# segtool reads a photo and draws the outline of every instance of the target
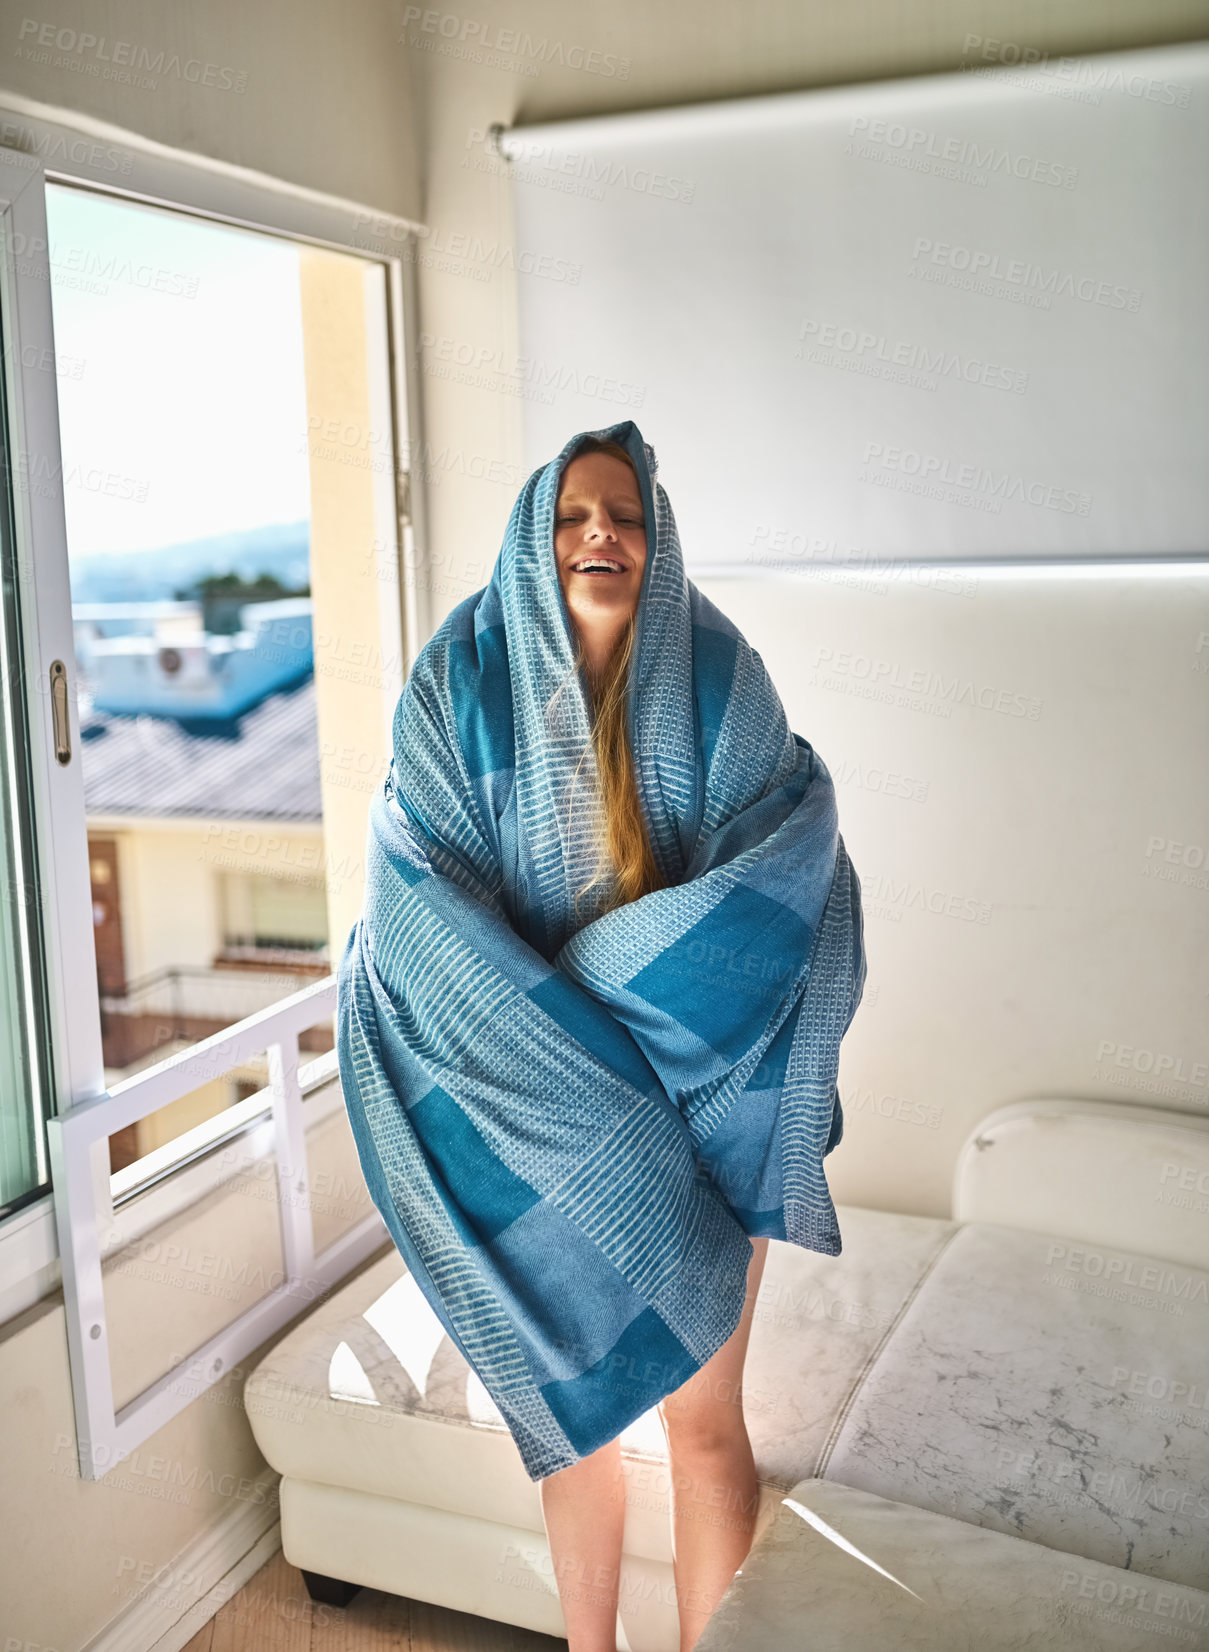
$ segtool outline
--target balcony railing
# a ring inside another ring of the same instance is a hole
[[[119,1071],[140,1064],[161,1047],[197,1042],[285,999],[308,984],[331,974],[330,961],[317,955],[311,963],[295,956],[286,968],[269,962],[255,949],[234,949],[220,964],[166,966],[130,981],[121,993],[103,993],[100,998],[103,1058],[106,1069]],[[307,1030],[300,1038],[300,1047],[312,1054],[332,1049],[330,1033],[319,1027]]]
[[[387,1240],[386,1230],[377,1211],[315,1255],[299,1062],[300,1035],[335,1015],[337,976],[330,975],[78,1104],[48,1123],[81,1478],[98,1480],[188,1404]],[[282,1283],[126,1405],[115,1411],[103,1277],[96,1157],[111,1136],[262,1054],[267,1054],[284,1270]]]

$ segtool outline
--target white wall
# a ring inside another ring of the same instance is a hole
[[[707,579],[701,585],[757,646],[782,690],[791,722],[821,753],[837,783],[841,829],[864,889],[868,991],[841,1053],[845,1138],[826,1164],[833,1195],[844,1202],[927,1215],[949,1215],[951,1176],[962,1141],[994,1107],[1041,1096],[1117,1099],[1202,1114],[1209,1103],[1209,1042],[1205,1041],[1204,988],[1209,802],[1209,580],[1204,573],[1155,578],[1062,576],[1002,579],[984,573],[958,588],[952,572],[933,583],[802,574],[755,583]],[[1200,868],[1182,863],[1200,845]]]
[[[388,7],[373,0],[349,0],[336,15],[325,0],[257,0],[254,5],[165,6],[152,0],[63,0],[53,8],[10,8],[0,33],[0,90],[103,122],[166,145],[406,217],[415,217],[420,184],[407,57]]]
[[[276,1480],[255,1445],[242,1405],[242,1382],[278,1338],[271,1338],[97,1482],[79,1479],[62,1295],[57,1292],[0,1330],[0,1503],[6,1512],[4,1544],[0,1550],[0,1644],[40,1652],[77,1652],[117,1619],[104,1652],[136,1652],[146,1627],[162,1634],[276,1522]],[[121,1405],[280,1282],[282,1262],[276,1221],[275,1167],[264,1159],[252,1164],[235,1143],[221,1152],[230,1177],[221,1188],[110,1256],[103,1267],[106,1310],[112,1344],[116,1402]],[[325,1247],[370,1209],[346,1115],[340,1110],[308,1131],[308,1159],[322,1190],[315,1202],[316,1246]]]

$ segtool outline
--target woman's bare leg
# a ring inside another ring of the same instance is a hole
[[[616,1631],[625,1512],[624,1480],[621,1473],[620,1439],[614,1439],[586,1458],[539,1481],[544,1521],[552,1553],[570,1652],[617,1652]]]
[[[750,1550],[758,1511],[758,1483],[742,1408],[741,1382],[756,1299],[767,1253],[768,1238],[754,1238],[747,1280],[747,1297],[739,1324],[726,1343],[688,1382],[660,1403],[659,1412],[667,1436],[671,1469],[674,1571],[681,1628],[681,1652],[690,1652],[717,1604]]]

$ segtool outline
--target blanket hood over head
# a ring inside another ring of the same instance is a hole
[[[489,583],[453,609],[417,657],[395,712],[393,762],[370,807],[365,903],[340,959],[337,1040],[347,1106],[369,1188],[418,1286],[490,1394],[535,1480],[590,1453],[698,1370],[738,1325],[753,1235],[769,1235],[835,1255],[842,1244],[821,1162],[843,1133],[837,1074],[840,1042],[858,1006],[866,975],[859,884],[838,830],[834,790],[825,764],[789,722],[758,652],[686,576],[672,510],[639,427],[629,421],[576,436],[520,490]],[[627,723],[644,820],[665,886],[610,912],[604,879],[575,901],[598,867],[602,841],[590,708],[554,557],[554,513],[563,471],[589,435],[619,442],[633,458],[643,498],[648,541],[628,687]]]
[[[515,761],[515,792],[501,812],[501,842],[510,914],[528,940],[549,958],[605,897],[603,885],[595,888],[595,905],[574,907],[574,893],[595,871],[599,845],[590,709],[585,684],[574,668],[576,640],[556,569],[553,522],[563,473],[589,437],[608,439],[627,449],[637,472],[647,531],[647,554],[639,598],[626,719],[652,850],[665,884],[682,881],[700,838],[706,802],[701,731],[709,752],[721,703],[694,707],[691,598],[673,512],[657,474],[656,454],[632,420],[572,438],[554,460],[532,474],[515,503],[488,587],[466,601],[473,611],[473,630],[466,633],[464,675],[449,688],[461,698],[464,730],[485,764]],[[500,653],[505,657],[514,718],[511,730],[471,684],[501,686]],[[554,829],[546,839],[517,829],[518,819],[530,821],[547,809]],[[783,746],[792,739],[782,718],[768,736]]]

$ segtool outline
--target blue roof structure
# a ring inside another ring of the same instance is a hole
[[[199,604],[85,605],[75,619],[77,656],[98,710],[127,714],[150,713],[196,719],[230,720],[274,690],[303,678],[313,667],[312,599],[308,596],[244,602],[239,610],[240,628],[232,635],[205,631]],[[175,617],[177,623],[171,633],[164,628]],[[185,609],[186,617],[171,610]]]
[[[142,713],[127,715],[91,709],[80,714],[86,813],[321,823],[320,759],[314,671],[304,679],[270,694],[239,715],[225,720],[211,717],[192,719]]]

